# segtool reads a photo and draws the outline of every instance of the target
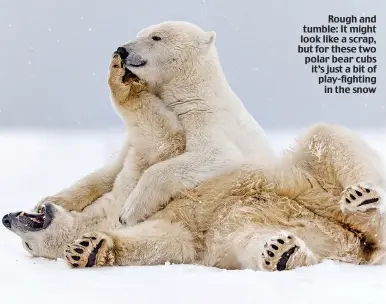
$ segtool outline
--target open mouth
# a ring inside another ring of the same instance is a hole
[[[14,220],[20,222],[18,223],[24,226],[26,230],[31,231],[38,231],[47,228],[51,222],[53,218],[53,214],[52,209],[50,205],[46,205],[40,207],[37,213],[33,213],[21,212],[18,214]]]

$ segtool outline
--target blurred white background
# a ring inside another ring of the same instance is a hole
[[[386,2],[382,0],[283,0],[265,1],[241,0],[237,1],[225,0],[143,0],[139,1],[125,0],[96,1],[92,0],[45,0],[27,1],[0,0],[0,128],[80,129],[94,129],[121,128],[121,122],[111,109],[106,79],[111,53],[121,44],[134,38],[140,29],[165,20],[184,20],[196,23],[206,30],[215,30],[217,34],[217,47],[224,70],[231,85],[248,109],[265,129],[302,128],[316,121],[339,123],[355,128],[375,128],[386,127],[386,41]],[[310,67],[305,65],[303,55],[297,53],[303,25],[316,26],[327,24],[329,14],[340,16],[368,16],[377,15],[377,28],[378,86],[376,95],[363,96],[347,95],[325,95]]]

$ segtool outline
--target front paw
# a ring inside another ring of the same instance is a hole
[[[64,208],[65,210],[70,211],[74,211],[76,206],[66,199],[62,197],[56,196],[48,196],[39,201],[37,205],[34,208],[34,210],[39,212],[43,205],[49,204],[53,204]]]
[[[120,56],[116,53],[114,53],[111,60],[109,78],[109,83],[110,85],[123,84],[123,77],[125,74],[125,70],[123,62]]]
[[[105,266],[110,266],[114,265],[115,259],[115,255],[113,249],[113,241],[111,237],[106,234],[98,232],[93,232],[84,235],[79,239],[68,245],[65,251],[65,259],[68,265],[72,268],[98,267]]]
[[[123,60],[117,52],[115,52],[112,57],[111,63],[110,65],[109,84],[112,85],[128,85],[132,82],[137,80],[138,82],[138,77],[135,76],[131,71],[126,68],[125,68]]]
[[[128,226],[132,226],[138,223],[139,221],[138,219],[134,214],[131,209],[125,206],[124,206],[121,211],[120,217],[119,218],[119,222],[123,225]]]

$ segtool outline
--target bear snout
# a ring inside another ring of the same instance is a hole
[[[123,60],[127,58],[129,54],[127,50],[123,47],[118,47],[117,51],[116,52]]]
[[[2,221],[3,224],[6,228],[11,229],[12,223],[13,220],[23,212],[13,212],[15,213],[10,213],[3,216]]]
[[[7,214],[2,218],[2,222],[5,227],[9,229],[11,228],[11,222],[8,214]]]

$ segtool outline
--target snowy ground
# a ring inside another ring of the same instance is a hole
[[[288,272],[268,273],[249,271],[224,271],[218,269],[187,265],[169,265],[154,267],[131,267],[73,270],[66,267],[63,261],[51,261],[31,257],[24,251],[18,238],[4,228],[0,227],[0,238],[4,244],[0,247],[0,303],[55,303],[103,303],[106,299],[112,303],[250,303],[346,303],[355,304],[386,303],[386,266],[372,267],[364,267],[327,262],[316,266]],[[0,136],[0,215],[13,211],[28,209],[44,196],[51,194],[70,184],[81,176],[102,165],[119,146],[121,135],[114,133],[97,134],[87,133],[28,133],[2,132]],[[386,132],[363,132],[364,138],[386,157]],[[294,133],[269,133],[269,137],[278,152],[292,141]]]

